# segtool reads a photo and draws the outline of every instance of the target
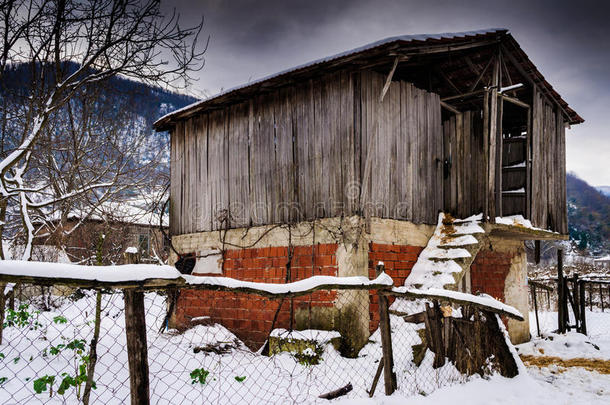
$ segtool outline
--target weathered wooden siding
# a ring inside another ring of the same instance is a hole
[[[531,220],[534,226],[546,229],[550,229],[564,234],[568,233],[567,220],[566,191],[565,141],[565,129],[562,114],[556,110],[556,106],[549,104],[541,94],[536,92],[534,96],[532,109],[531,166]]]
[[[340,72],[284,88],[226,108],[203,113],[178,123],[171,134],[171,233],[178,234],[257,225],[291,222],[362,213],[368,206],[370,215],[429,223],[435,223],[438,211],[443,208],[442,170],[443,152],[439,97],[404,82],[392,82],[383,102],[378,102],[385,79],[381,74],[366,72],[348,74]],[[367,191],[360,193],[367,158],[371,160]]]
[[[444,180],[444,209],[460,218],[483,212],[485,203],[485,179],[486,167],[483,136],[483,123],[480,110],[467,111],[452,116],[443,122],[445,159],[449,161],[451,166],[448,175]]]
[[[443,136],[441,123],[440,100],[438,95],[417,88],[411,84],[403,81],[392,81],[382,103],[378,102],[386,77],[377,73],[364,72],[361,77],[361,113],[362,149],[361,170],[365,177],[366,160],[370,158],[370,183],[363,195],[363,206],[369,208],[371,215],[379,217],[410,220],[416,223],[436,223],[438,212],[443,208],[442,162],[443,158]]]

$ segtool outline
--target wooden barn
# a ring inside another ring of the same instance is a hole
[[[374,265],[381,260],[397,285],[446,288],[488,293],[527,313],[527,284],[524,240],[567,239],[565,128],[583,121],[544,78],[506,28],[470,32],[393,37],[297,67],[227,91],[164,116],[154,124],[157,130],[171,133],[171,180],[170,227],[173,245],[193,274],[220,275],[258,282],[289,282],[320,274],[372,276]],[[272,325],[275,313],[260,298],[230,296],[223,292],[190,292],[179,295],[172,320],[176,326],[188,326],[189,319],[210,314],[254,347],[265,341],[271,327],[334,329],[361,342],[375,326],[376,303],[365,293],[315,295],[286,305]],[[423,261],[454,262],[451,278],[429,283],[438,272]],[[509,322],[509,331],[515,343],[529,339],[527,322]],[[448,244],[466,251],[469,255],[435,257],[423,249],[449,249]],[[434,232],[455,233],[455,242],[440,246]],[[371,317],[353,315],[355,306],[369,305]],[[459,228],[481,229],[467,242]]]

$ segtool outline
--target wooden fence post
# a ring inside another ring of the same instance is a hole
[[[3,325],[5,316],[6,298],[4,292],[6,285],[6,284],[2,283],[4,284],[0,284],[0,345],[2,344],[3,340]]]
[[[558,333],[565,333],[566,329],[566,321],[565,317],[567,306],[566,298],[567,298],[566,290],[565,292],[566,285],[564,281],[563,270],[563,251],[558,248],[557,253],[558,289]]]
[[[145,319],[144,292],[127,289],[124,290],[125,311],[125,321],[130,381],[131,405],[146,405],[150,404],[149,391],[149,372],[147,352],[146,325]],[[131,253],[125,253],[126,264],[134,264],[139,262],[137,254]]]
[[[386,395],[391,395],[397,389],[396,380],[396,375],[394,371],[393,355],[389,311],[389,305],[387,296],[378,291],[378,298],[380,322],[379,325],[382,344],[383,362],[384,382]],[[381,262],[376,268],[377,277],[384,271],[384,266]]]
[[[578,285],[579,289],[580,307],[581,316],[580,323],[580,327],[578,331],[579,332],[585,335],[587,334],[586,320],[586,316],[585,312],[586,308],[585,291],[585,282],[581,280]]]
[[[531,285],[530,289],[531,289],[533,303],[534,303],[535,314],[537,330],[537,336],[539,337],[541,336],[540,331],[539,321],[538,308],[536,292],[536,287],[535,285]]]

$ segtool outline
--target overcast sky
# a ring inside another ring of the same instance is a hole
[[[472,0],[450,1],[398,1],[326,0],[322,1],[208,0],[166,0],[166,6],[175,6],[185,22],[193,22],[202,15],[205,19],[204,35],[211,37],[205,65],[191,91],[195,96],[209,95],[311,60],[330,55],[393,35],[465,31],[486,28],[508,28],[546,78],[562,96],[586,121],[567,130],[567,168],[593,185],[610,185],[610,25],[608,21],[610,6],[607,1],[558,1],[517,0],[496,2]]]

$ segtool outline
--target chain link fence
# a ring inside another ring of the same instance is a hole
[[[236,404],[299,403],[324,403],[327,397],[341,394],[347,397],[383,396],[382,358],[384,353],[380,328],[378,291],[360,290],[322,290],[291,298],[269,298],[249,293],[183,289],[164,289],[144,294],[149,373],[150,402],[155,404],[200,403]],[[5,309],[0,357],[0,401],[4,404],[60,403],[128,403],[130,399],[130,377],[128,360],[124,295],[121,290],[98,290],[77,288],[30,286],[20,285]],[[426,309],[426,300],[414,300],[390,296],[389,314],[396,389],[403,395],[425,395],[442,386],[465,381],[472,372],[460,372],[451,361],[440,363],[426,345],[426,323],[421,315]],[[462,313],[458,308],[444,315],[461,321]],[[370,392],[376,377],[382,387]]]

